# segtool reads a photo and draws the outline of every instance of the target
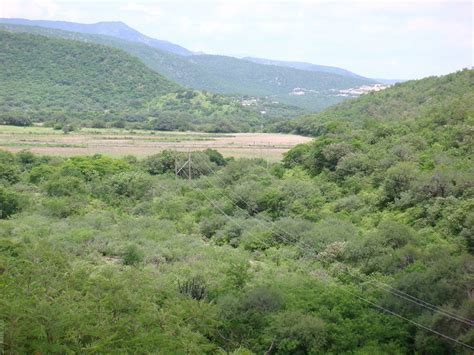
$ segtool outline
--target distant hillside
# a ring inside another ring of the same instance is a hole
[[[20,108],[29,111],[47,109],[60,111],[67,110],[85,113],[125,110],[131,107],[140,108],[147,102],[158,96],[180,89],[178,85],[171,82],[149,69],[138,60],[116,49],[96,45],[24,34],[14,34],[2,31],[0,33],[2,71],[0,73],[0,89],[3,105]]]
[[[185,56],[192,55],[192,52],[180,46],[167,41],[154,39],[144,35],[123,23],[124,22],[100,22],[92,24],[84,24],[71,22],[61,21],[29,20],[27,19],[12,19],[5,18],[0,19],[0,23],[14,24],[43,27],[88,34],[96,34],[105,35],[133,42],[141,43],[177,54]]]
[[[292,131],[309,135],[319,135],[325,133],[330,125],[338,121],[350,123],[354,127],[359,127],[370,124],[370,122],[397,122],[414,119],[431,115],[435,115],[443,119],[442,115],[448,116],[455,110],[462,110],[471,112],[472,117],[474,117],[474,70],[465,70],[444,76],[438,77],[431,77],[423,79],[404,82],[382,91],[364,95],[356,99],[347,101],[336,105],[320,113],[307,115],[297,120],[284,124],[283,131]]]
[[[302,88],[324,92],[333,89],[342,89],[355,86],[375,83],[369,79],[363,78],[363,79],[348,77],[326,72],[315,72],[279,66],[258,64],[245,60],[238,59],[233,57],[212,55],[200,55],[189,57],[190,61],[213,69],[223,81],[219,90],[236,90],[232,87],[224,87],[225,83],[236,83],[240,87],[240,91],[244,90],[251,91],[252,94],[265,95],[287,95],[292,92],[294,88]],[[232,67],[232,71],[227,69]]]
[[[275,101],[297,106],[313,111],[319,111],[335,103],[343,101],[348,98],[338,94],[338,90],[374,84],[373,80],[340,75],[332,73],[306,71],[287,67],[263,65],[240,59],[225,56],[203,55],[181,56],[136,41],[124,40],[115,37],[93,34],[87,34],[75,32],[69,32],[34,26],[23,26],[11,24],[0,24],[0,28],[16,32],[28,32],[55,37],[66,38],[109,45],[123,50],[139,58],[149,67],[171,80],[189,88],[211,91],[216,93],[258,96],[267,98],[271,101]],[[37,24],[34,20],[30,24]]]
[[[252,57],[245,57],[241,59],[250,61],[255,63],[267,65],[271,65],[287,67],[303,70],[317,72],[323,72],[341,75],[344,76],[366,80],[372,80],[376,81],[375,79],[371,79],[363,77],[347,70],[340,68],[331,66],[319,65],[304,62],[292,61],[283,61]]]
[[[282,105],[274,105],[267,110],[264,102],[259,101],[248,107],[243,107],[239,99],[214,94],[197,92],[184,89],[148,68],[136,58],[116,49],[99,45],[27,34],[17,34],[0,30],[0,60],[3,69],[0,73],[0,121],[7,123],[18,123],[34,121],[45,121],[54,123],[74,122],[82,124],[87,121],[115,122],[120,121],[139,128],[170,129],[193,129],[213,131],[246,131],[263,128],[281,119],[287,119],[299,111]],[[171,93],[174,98],[171,105],[167,104]],[[267,114],[261,115],[263,109]]]

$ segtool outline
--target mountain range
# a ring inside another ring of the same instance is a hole
[[[260,130],[265,129],[274,122],[291,118],[301,113],[300,109],[256,99],[250,105],[243,105],[240,98],[186,89],[149,68],[137,58],[121,50],[107,46],[60,38],[47,37],[28,33],[14,33],[0,30],[0,62],[3,68],[0,72],[0,123],[26,125],[32,122],[42,122],[53,125],[75,124],[83,126],[102,126],[120,123],[131,128],[142,128],[166,130],[193,130],[225,132]]]
[[[364,85],[374,85],[377,81],[363,77],[340,68],[314,65],[307,63],[274,61],[252,58],[241,59],[227,56],[194,54],[185,48],[169,42],[150,38],[119,22],[101,22],[94,24],[82,24],[60,21],[47,21],[16,19],[0,19],[0,29],[16,32],[27,32],[51,37],[64,38],[107,45],[123,50],[138,58],[147,66],[170,80],[188,88],[210,91],[216,93],[260,97],[265,97],[270,100],[300,107],[310,111],[319,111],[335,103],[345,100],[346,96],[340,94],[340,90],[358,87]]]
[[[304,62],[292,61],[283,61],[252,57],[243,57],[242,59],[250,61],[255,63],[267,65],[271,65],[285,67],[293,68],[307,71],[318,72],[324,72],[329,73],[366,80],[369,79],[344,69],[340,68],[331,66],[319,65]]]
[[[90,24],[86,24],[61,21],[33,20],[14,18],[5,18],[0,19],[0,23],[15,24],[31,26],[36,26],[63,30],[80,33],[105,35],[133,42],[145,44],[155,48],[158,48],[173,53],[184,56],[193,54],[192,52],[176,44],[162,40],[154,39],[142,34],[120,21],[107,21]]]

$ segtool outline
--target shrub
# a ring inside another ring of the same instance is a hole
[[[152,155],[144,159],[142,164],[144,168],[149,174],[154,175],[163,174],[167,173],[174,172],[175,166],[175,161],[177,156],[175,152],[167,150],[160,153]]]
[[[5,188],[0,187],[0,219],[4,219],[19,211],[20,207],[19,200],[17,194]]]
[[[36,166],[32,168],[29,174],[29,181],[32,183],[37,184],[42,182],[46,180],[56,172],[57,170],[56,168],[50,165],[46,164],[41,164],[43,165]]]
[[[142,251],[138,249],[136,245],[132,244],[128,246],[127,246],[124,251],[122,255],[122,260],[124,265],[127,265],[134,266],[138,264],[143,261],[144,256]]]
[[[218,166],[225,166],[227,163],[226,159],[223,156],[223,155],[216,150],[212,149],[207,149],[202,152],[208,156],[210,161]]]
[[[72,176],[64,176],[56,175],[45,184],[44,188],[49,196],[72,196],[80,194],[85,191],[85,186],[83,182],[80,178]]]
[[[383,189],[385,194],[385,200],[388,202],[392,202],[401,197],[402,193],[410,190],[417,174],[417,170],[414,165],[415,164],[410,163],[402,162],[388,169],[386,175],[383,185]]]
[[[320,319],[311,315],[307,315],[296,311],[286,311],[275,316],[269,331],[268,337],[274,340],[276,353],[295,354],[314,354],[324,352],[323,350],[327,342],[327,333],[324,322]]]
[[[399,248],[405,245],[410,241],[414,239],[414,235],[412,229],[405,225],[389,220],[385,220],[380,223],[377,229],[377,233],[378,237],[382,242],[382,246],[388,246],[394,248]]]
[[[105,200],[112,202],[117,198],[121,198],[129,200],[138,200],[144,197],[151,188],[152,181],[150,176],[140,172],[123,172],[109,177],[104,183],[102,194]]]
[[[127,163],[122,160],[100,155],[95,155],[91,157],[85,156],[72,157],[65,162],[62,167],[62,174],[80,177],[85,180],[90,181],[95,178],[118,173],[121,172],[127,171],[131,168]]]
[[[20,172],[17,166],[7,163],[1,163],[0,161],[0,183],[4,183],[13,184],[17,183],[20,179]]]
[[[84,207],[86,203],[83,199],[78,196],[73,195],[71,196],[64,196],[49,198],[43,202],[43,213],[44,213],[53,217],[62,218],[66,218],[73,215],[79,214]]]
[[[178,290],[182,295],[186,295],[198,301],[204,299],[206,292],[206,287],[204,281],[200,278],[195,277],[190,279],[183,282],[178,281]]]

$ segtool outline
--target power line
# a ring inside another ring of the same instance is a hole
[[[373,284],[376,287],[390,293],[395,296],[406,300],[417,305],[450,318],[471,326],[474,326],[474,321],[451,312],[442,309],[432,304],[395,288],[385,283],[375,280],[365,280],[360,276],[351,274],[347,271],[352,277],[356,277],[360,280]],[[291,234],[280,227],[273,221],[262,216],[262,218],[285,234],[290,236]],[[248,204],[245,200],[238,196],[239,200],[243,202],[246,206],[254,212],[258,212]],[[217,174],[207,162],[203,161],[212,173],[217,177]],[[225,197],[236,207],[243,211],[231,198],[227,198],[227,196],[223,195]],[[287,242],[291,242],[283,236],[283,235],[276,233]],[[205,177],[208,182],[211,180],[204,175],[200,170],[200,174]],[[307,248],[313,248],[312,246],[303,242]],[[214,184],[210,183],[215,188],[219,188]],[[333,261],[342,264],[334,258]],[[220,182],[224,182],[221,178]]]
[[[471,346],[445,334],[435,330],[422,324],[412,320],[397,313],[381,306],[361,296],[347,290],[341,287],[338,287],[343,291],[350,294],[359,299],[381,310],[399,318],[409,322],[421,328],[431,332],[446,339],[450,340],[469,349],[474,350],[474,347]],[[211,204],[233,222],[233,218],[227,214],[204,193],[201,189],[197,189]],[[262,240],[262,244],[264,244],[268,247],[271,247],[263,241]],[[197,186],[193,185],[195,188]]]
[[[444,338],[453,341],[470,349],[474,349],[471,346],[449,336],[407,318],[395,312],[378,305],[360,296],[353,294],[353,295],[362,300],[378,308],[407,321],[433,333],[443,337]],[[230,220],[237,224],[242,228],[242,226],[238,223],[230,216],[227,214],[211,199],[200,189],[197,189],[212,205],[222,213]],[[208,182],[210,180],[198,169],[197,169],[201,175],[201,176],[205,177]],[[229,199],[233,205],[242,210],[239,206],[235,205],[235,202]],[[260,242],[265,245],[269,248],[269,245],[263,241]],[[416,303],[417,305],[422,306],[426,308],[426,306],[417,302]],[[441,311],[443,310],[431,309],[429,310],[436,311]],[[284,239],[289,243],[289,240],[280,235]],[[348,292],[346,289],[341,288],[343,291]],[[388,289],[383,289],[386,291],[392,293]],[[454,318],[446,313],[445,315]],[[216,187],[216,186],[211,183],[211,186]],[[351,274],[347,271],[351,276],[356,276]],[[394,295],[396,295],[400,297],[399,293]],[[222,196],[227,197],[223,193]],[[405,297],[402,298],[410,300]],[[197,187],[194,185],[195,189]],[[359,277],[359,279],[364,280]],[[259,221],[258,219],[255,220]]]
[[[377,308],[392,315],[409,322],[417,326],[440,336],[444,338],[452,341],[458,344],[468,348],[474,351],[474,347],[466,343],[460,341],[456,339],[445,334],[435,330],[422,324],[412,320],[397,313],[381,306],[369,300],[368,300],[361,296],[347,290],[341,287],[340,288],[341,290],[367,303],[368,303]]]

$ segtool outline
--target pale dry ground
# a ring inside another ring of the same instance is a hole
[[[217,150],[227,157],[259,157],[274,161],[281,159],[282,154],[297,144],[308,142],[311,138],[296,135],[256,133],[216,134],[193,132],[174,132],[146,131],[142,130],[130,131],[119,129],[85,129],[67,134],[44,127],[24,127],[0,126],[0,149],[16,152],[23,150],[27,150],[38,154],[66,156],[102,154],[119,157],[127,155],[142,157],[157,153],[166,149],[182,151],[193,151],[211,148]]]

